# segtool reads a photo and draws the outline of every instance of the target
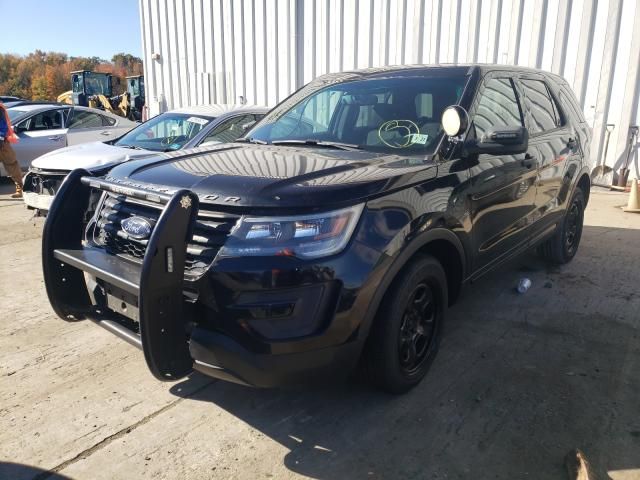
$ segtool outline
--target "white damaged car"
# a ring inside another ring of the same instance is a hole
[[[268,109],[264,107],[228,105],[210,105],[182,108],[161,114],[140,125],[117,139],[104,142],[94,142],[71,146],[53,151],[34,159],[24,179],[24,201],[28,208],[35,209],[42,214],[46,214],[61,183],[71,170],[82,168],[99,175],[120,163],[153,155],[157,153],[235,141],[265,115]]]

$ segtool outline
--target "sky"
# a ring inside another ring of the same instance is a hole
[[[109,61],[114,54],[122,52],[141,57],[142,53],[138,0],[113,0],[103,1],[81,0],[0,0],[0,12],[8,12],[8,17],[2,19],[0,30],[0,53],[15,53],[23,55],[30,53],[37,49],[65,53],[71,56],[97,56]]]

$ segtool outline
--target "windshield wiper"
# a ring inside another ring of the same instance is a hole
[[[134,145],[122,144],[117,144],[119,145],[114,145],[116,146],[124,148],[126,148],[138,150],[145,150],[145,149],[139,146]]]
[[[241,138],[234,141],[237,143],[249,143],[256,144],[265,145],[268,143],[265,141],[254,138]]]
[[[344,150],[362,150],[362,147],[356,144],[351,144],[338,142],[328,141],[321,141],[312,139],[304,140],[293,139],[289,140],[276,140],[271,142],[271,144],[276,145],[306,145],[315,147],[317,146],[322,147],[339,149]]]

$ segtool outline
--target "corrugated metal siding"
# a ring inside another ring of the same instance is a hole
[[[606,163],[618,167],[624,157],[629,126],[640,124],[640,0],[214,0],[139,0],[150,114],[182,106],[207,103],[234,103],[242,96],[250,103],[273,105],[313,78],[324,73],[372,66],[421,63],[478,62],[515,64],[541,68],[562,74],[572,86],[594,131],[591,160],[597,164],[604,149],[605,124],[615,124]]]

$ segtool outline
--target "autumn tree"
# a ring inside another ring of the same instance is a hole
[[[114,55],[111,62],[97,57],[71,57],[66,54],[58,52],[47,52],[36,50],[28,55],[22,56],[11,54],[0,54],[0,95],[13,95],[36,100],[55,100],[58,95],[71,88],[71,71],[82,70],[96,71],[110,73],[114,76],[114,95],[122,93],[126,86],[124,79],[127,75],[135,75],[142,74],[142,59],[129,54],[121,53]]]

